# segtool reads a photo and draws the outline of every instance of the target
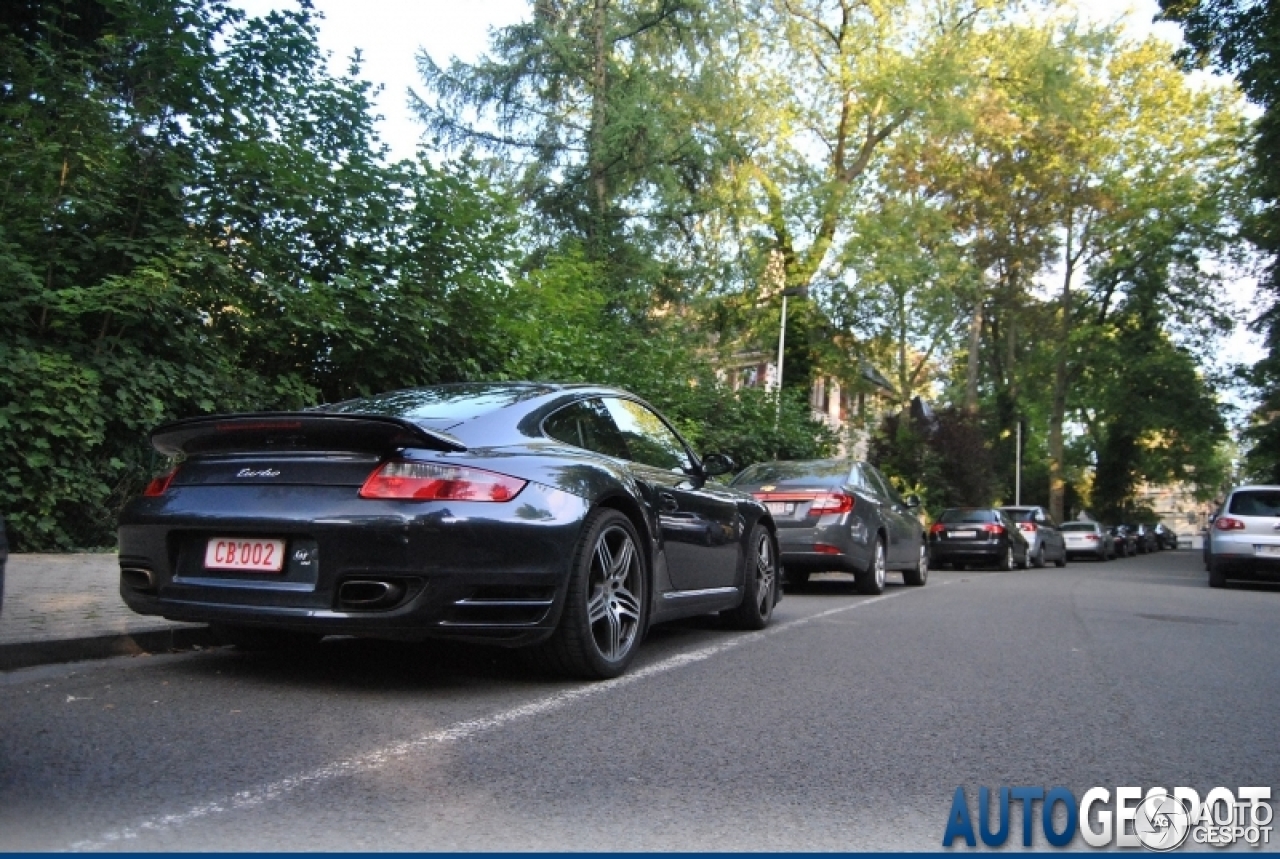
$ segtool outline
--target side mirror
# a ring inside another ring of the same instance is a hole
[[[907,508],[912,509],[918,509],[921,505],[921,500],[916,494],[911,494],[906,497],[905,502]]]
[[[737,468],[734,460],[725,454],[715,453],[709,453],[704,456],[701,463],[703,473],[707,476],[713,477],[734,472]]]

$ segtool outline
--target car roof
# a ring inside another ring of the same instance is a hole
[[[447,431],[468,444],[489,446],[517,443],[538,435],[541,422],[548,414],[573,401],[595,396],[608,396],[646,402],[638,396],[619,388],[598,385],[571,383],[503,381],[443,384],[392,391],[316,407],[317,411],[347,414],[367,414],[399,417],[433,430]]]

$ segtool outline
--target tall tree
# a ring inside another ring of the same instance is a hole
[[[704,112],[719,102],[707,94],[720,88],[715,7],[698,0],[538,0],[531,20],[495,32],[489,54],[472,64],[454,60],[444,68],[424,53],[418,57],[425,90],[413,100],[424,123],[446,146],[495,154],[516,167],[516,190],[553,229],[541,231],[543,245],[564,237],[584,247],[591,260],[606,263],[602,271],[614,306],[636,299],[646,310],[654,291],[672,283],[655,261],[655,249],[677,231],[692,205],[691,192],[701,188],[715,150]]]
[[[1248,469],[1262,482],[1280,482],[1280,423],[1273,419],[1280,410],[1280,185],[1280,162],[1274,157],[1280,145],[1280,4],[1266,0],[1159,0],[1165,18],[1181,22],[1187,44],[1179,58],[1190,68],[1212,67],[1221,72],[1234,75],[1248,98],[1263,109],[1252,141],[1254,193],[1259,209],[1246,223],[1246,235],[1265,256],[1265,268],[1259,284],[1263,304],[1252,322],[1254,329],[1262,334],[1267,355],[1253,367],[1250,377],[1262,400],[1245,435],[1253,443],[1247,454]]]
[[[975,266],[988,274],[986,299],[974,305],[964,399],[972,411],[976,404],[979,357],[985,353],[995,390],[996,428],[1009,434],[1031,409],[1047,422],[1048,504],[1056,517],[1065,514],[1067,451],[1064,426],[1079,403],[1071,394],[1093,358],[1093,345],[1124,294],[1090,283],[1089,269],[1136,252],[1155,253],[1149,238],[1160,235],[1168,243],[1157,259],[1182,266],[1161,276],[1161,302],[1214,306],[1221,270],[1194,262],[1224,253],[1241,209],[1236,152],[1244,127],[1235,95],[1225,87],[1193,87],[1167,59],[1167,48],[1158,42],[1126,43],[1114,29],[1080,30],[1073,23],[1049,22],[1005,24],[987,61],[989,86],[977,92],[973,112],[978,121],[950,136],[926,138],[903,150],[918,181],[945,200],[968,244]],[[1041,297],[1050,278],[1057,283],[1052,302]],[[984,353],[974,348],[981,333],[987,338]],[[1050,394],[1042,406],[1033,406],[1041,391]]]

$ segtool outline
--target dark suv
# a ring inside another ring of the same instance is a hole
[[[0,609],[2,609],[3,603],[5,576],[5,570],[8,554],[8,545],[3,516],[0,516]]]

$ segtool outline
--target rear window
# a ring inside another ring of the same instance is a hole
[[[1076,522],[1074,523],[1064,523],[1059,530],[1065,531],[1078,532],[1093,532],[1099,527],[1093,523],[1084,523]]]
[[[1248,490],[1236,492],[1232,495],[1228,512],[1238,515],[1251,516],[1280,517],[1280,491],[1272,490]]]
[[[733,479],[730,485],[743,486],[751,486],[772,484],[778,486],[824,484],[842,484],[847,480],[852,468],[852,463],[841,461],[820,460],[822,461],[784,461],[760,463],[747,468]]]
[[[997,514],[993,511],[985,509],[947,509],[939,516],[938,521],[946,523],[988,523],[998,521]]]
[[[1007,508],[1000,508],[1015,521],[1020,522],[1025,522],[1032,521],[1035,513],[1035,508]]]
[[[440,424],[457,424],[523,400],[543,394],[550,389],[539,386],[475,383],[396,391],[365,398],[354,399],[320,407],[321,411],[341,413],[382,415]]]

